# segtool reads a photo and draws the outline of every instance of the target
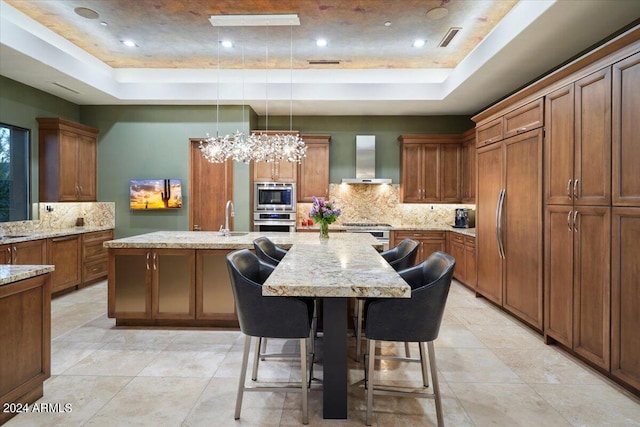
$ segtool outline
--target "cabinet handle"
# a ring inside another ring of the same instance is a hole
[[[576,220],[577,217],[579,212],[576,210],[575,212],[574,210],[573,221],[573,227],[575,231],[578,231]]]
[[[153,254],[153,269],[156,270],[157,270],[157,254],[155,251]]]
[[[17,249],[15,245],[14,245],[12,249],[13,249],[13,256],[12,263],[16,264],[18,260],[17,257]]]
[[[8,255],[8,264],[12,264],[13,263],[12,260],[12,254],[11,247],[7,247]]]
[[[79,195],[82,196],[83,190],[82,186],[79,185],[78,187],[79,189]]]
[[[578,186],[579,180],[577,179],[575,179],[573,186],[573,192],[574,198],[578,199]]]
[[[566,192],[567,195],[570,199],[571,197],[571,187],[572,179],[569,179],[567,183]]]
[[[525,127],[524,127],[517,129],[516,133],[517,132],[518,133],[522,133],[528,130],[527,129],[526,127]]]
[[[493,140],[491,137],[489,140],[488,138],[485,142],[485,144],[488,144],[492,142]]]
[[[567,218],[567,225],[570,232],[572,230],[571,219],[572,212],[571,209],[568,213]]]
[[[149,262],[150,258],[150,254],[148,251],[146,254],[146,269],[148,270],[150,269]]]
[[[502,239],[502,220],[504,199],[506,194],[506,190],[501,188],[500,192],[497,205],[496,218],[496,234],[498,245],[498,251],[501,258],[505,260],[505,256],[504,249]]]

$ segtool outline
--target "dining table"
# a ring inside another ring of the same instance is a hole
[[[347,419],[348,395],[347,345],[348,337],[348,302],[350,298],[411,298],[411,288],[379,253],[372,243],[376,239],[369,235],[358,233],[334,233],[325,239],[319,238],[317,242],[295,243],[262,286],[262,296],[281,296],[322,298],[323,328],[322,344],[323,348],[323,374],[322,383],[323,419]]]

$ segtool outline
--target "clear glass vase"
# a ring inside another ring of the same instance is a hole
[[[329,237],[329,224],[325,221],[321,221],[320,224],[320,231],[319,238],[324,239],[330,238]]]

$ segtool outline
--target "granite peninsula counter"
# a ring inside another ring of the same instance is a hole
[[[109,250],[108,296],[108,316],[116,319],[116,325],[145,326],[215,326],[238,327],[233,296],[229,280],[225,256],[234,249],[253,249],[253,240],[262,236],[268,237],[283,248],[289,248],[297,244],[318,245],[321,241],[316,233],[279,233],[235,232],[230,236],[223,236],[218,232],[188,231],[161,231],[108,241],[103,244]],[[379,251],[383,245],[372,236],[355,233],[330,233],[330,237],[324,244],[345,248],[370,245]]]
[[[23,408],[25,404],[32,403],[43,396],[43,381],[50,377],[51,319],[51,273],[55,268],[50,265],[0,265],[0,337],[2,337],[2,351],[0,351],[0,376],[1,380],[0,395],[0,406],[4,409],[0,414],[0,425],[16,414],[13,405]]]

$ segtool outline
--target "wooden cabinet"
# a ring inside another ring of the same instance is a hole
[[[613,206],[631,206],[640,207],[640,173],[637,168],[640,163],[640,90],[640,52],[630,57],[613,65],[612,124],[612,173],[613,181],[612,190]]]
[[[534,130],[504,140],[499,144],[489,145],[478,149],[478,184],[476,228],[478,241],[477,256],[477,292],[500,305],[536,328],[541,329],[543,316],[542,299],[543,280],[542,273],[543,258],[542,237],[542,130]]]
[[[545,335],[565,345],[595,364],[605,369],[609,369],[610,321],[610,207],[575,207],[559,205],[550,205],[546,211],[546,237],[545,258],[547,267],[545,285]]]
[[[298,166],[297,177],[297,202],[312,202],[312,197],[314,196],[325,199],[329,197],[329,149],[330,135],[301,135],[307,146],[306,156]]]
[[[476,130],[476,146],[480,147],[498,142],[503,139],[503,119],[504,118],[500,117],[477,127]]]
[[[573,205],[574,155],[574,138],[575,128],[574,119],[575,115],[574,102],[574,85],[570,84],[549,94],[545,98],[545,127],[546,131],[545,144],[545,159],[544,163],[545,175],[545,200],[547,204]]]
[[[403,239],[408,238],[418,241],[420,244],[416,258],[416,265],[428,257],[435,251],[446,251],[446,238],[445,231],[427,231],[417,230],[413,231],[405,230],[398,230],[391,233],[390,247],[393,247],[400,243]]]
[[[453,203],[461,201],[461,186],[460,182],[461,172],[461,147],[458,135],[401,135],[399,139],[401,146],[401,182],[400,195],[402,203]]]
[[[543,111],[544,102],[543,98],[541,98],[532,102],[522,106],[504,115],[503,122],[503,134],[505,139],[528,131],[542,127],[544,118]]]
[[[84,285],[106,277],[108,273],[108,250],[104,248],[103,243],[113,239],[113,230],[100,231],[84,234],[82,240],[82,281]]]
[[[475,246],[475,237],[467,236],[454,232],[448,232],[450,243],[449,252],[456,260],[456,264],[454,272],[454,277],[460,282],[472,289],[476,288],[476,269]]]
[[[46,264],[46,240],[41,239],[39,240],[35,240],[27,241],[11,244],[0,245],[0,263],[4,264],[25,265],[39,265]]]
[[[96,162],[97,138],[98,130],[84,125],[57,118],[37,118],[39,125],[39,198],[40,202],[96,201]]]
[[[297,163],[293,163],[286,161],[281,161],[272,163],[264,162],[253,162],[253,182],[296,182],[297,176]]]
[[[612,214],[612,244],[611,333],[611,373],[616,377],[640,390],[640,335],[637,330],[640,320],[640,270],[638,266],[638,253],[640,253],[640,208],[622,208],[614,207]]]
[[[461,156],[461,201],[464,203],[475,203],[476,181],[476,155],[475,130],[472,129],[462,135]]]
[[[182,320],[186,321],[195,319],[195,251],[183,249],[111,249],[109,253],[108,298],[108,316],[117,318],[117,325],[136,324],[135,320],[146,321],[138,324],[153,325],[161,325],[165,321],[173,322]]]
[[[0,286],[0,335],[2,342],[0,349],[0,406],[5,409],[0,412],[0,426],[11,418],[18,412],[6,410],[8,404],[25,404],[34,402],[43,396],[43,382],[50,377],[51,357],[51,293],[50,274],[45,274]]]
[[[226,266],[226,256],[230,250],[145,249],[109,249],[109,285],[108,311],[109,317],[116,318],[117,325],[158,325],[211,326],[238,327],[238,323],[235,311],[235,303]]]
[[[81,234],[59,237],[47,239],[48,264],[56,266],[52,275],[52,292],[58,292],[79,285],[82,281],[82,253]]]

